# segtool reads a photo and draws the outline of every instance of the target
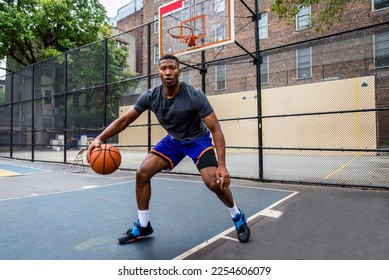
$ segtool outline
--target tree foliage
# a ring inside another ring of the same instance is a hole
[[[9,56],[24,66],[35,63],[40,60],[56,55],[77,47],[82,46],[100,39],[104,36],[109,34],[110,29],[106,19],[106,13],[105,9],[98,0],[0,0],[0,59]]]
[[[346,6],[349,3],[354,2],[359,0],[274,0],[271,9],[280,19],[284,19],[289,21],[293,21],[296,15],[300,10],[301,8],[306,7],[312,5],[320,5],[321,9],[315,14],[311,15],[311,22],[312,26],[315,26],[317,30],[325,30],[329,28],[336,22],[341,20]]]
[[[4,88],[0,88],[0,105],[3,101],[4,103],[5,97],[5,93],[3,89]]]
[[[77,108],[73,111],[69,111],[70,115],[74,116],[74,119],[79,118],[92,118],[96,119],[96,116],[104,117],[104,95],[103,88],[100,86],[104,84],[104,61],[103,57],[105,49],[104,41],[99,41],[68,53],[68,63],[69,89],[75,89],[86,88],[85,92],[89,97],[89,101],[81,108]],[[129,70],[129,66],[126,60],[129,54],[128,47],[123,45],[117,46],[113,39],[107,39],[107,78],[109,86],[109,92],[106,104],[107,121],[112,122],[117,116],[117,110],[119,98],[131,84],[127,82],[122,88],[120,82],[137,75]],[[101,118],[100,123],[104,122]]]

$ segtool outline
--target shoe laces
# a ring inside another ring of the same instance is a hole
[[[128,229],[126,233],[123,233],[129,235],[134,229],[135,228],[139,229],[137,230],[139,231],[140,224],[139,223],[138,225],[139,221],[135,222],[134,223],[134,228],[132,228]]]

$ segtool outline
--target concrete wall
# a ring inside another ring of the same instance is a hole
[[[317,115],[275,118],[264,118],[263,123],[263,145],[270,147],[285,147],[355,149],[377,149],[376,120],[376,112],[356,112],[352,113]],[[329,81],[311,84],[263,90],[262,103],[263,116],[309,113],[330,112],[353,110],[375,109],[375,91],[374,76]]]

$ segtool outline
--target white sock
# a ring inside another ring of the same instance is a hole
[[[138,210],[138,217],[140,224],[142,227],[146,227],[149,221],[150,221],[150,217],[149,210]]]
[[[227,207],[230,212],[232,218],[235,218],[236,215],[240,213],[240,212],[237,206],[235,200],[234,202],[234,206],[231,208],[229,208]]]

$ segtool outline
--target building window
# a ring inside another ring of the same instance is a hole
[[[373,11],[374,10],[379,10],[387,8],[389,8],[389,0],[372,0]]]
[[[259,21],[258,20],[259,28],[259,39],[263,39],[268,38],[268,13],[261,13],[261,17]]]
[[[302,48],[297,50],[296,54],[297,74],[297,78],[300,79],[304,79],[313,77],[312,76],[312,72],[311,53],[311,49],[310,47],[308,48]]]
[[[186,20],[190,18],[189,9],[189,1],[184,1],[183,4],[182,19],[182,20]]]
[[[260,66],[261,80],[261,84],[265,84],[269,83],[269,56],[267,55],[262,57],[262,62]]]
[[[215,13],[219,13],[220,12],[225,11],[225,0],[215,0],[215,5],[214,7]]]
[[[47,105],[52,105],[52,91],[50,90],[45,90],[44,93],[44,104]]]
[[[188,70],[184,70],[186,71],[182,71],[181,80],[186,83],[189,84],[190,82],[190,71]]]
[[[306,6],[308,7],[302,7],[298,14],[296,16],[296,29],[297,31],[305,29],[310,27],[311,8],[311,6]]]
[[[216,24],[215,31],[215,42],[219,42],[226,39],[227,36],[226,31],[226,26],[221,24],[217,25]],[[217,46],[219,47],[215,47],[215,51],[219,51],[223,49],[226,46]]]
[[[153,17],[155,21],[154,22],[153,27],[154,25],[154,34],[158,34],[159,32],[159,20],[158,13],[153,15],[155,16]]]
[[[375,54],[375,65],[377,68],[388,67],[389,65],[389,32],[381,32],[383,33],[379,33],[375,34],[374,38],[375,44],[374,48]]]
[[[222,65],[216,65],[215,67],[216,85],[216,90],[221,90],[226,89],[226,65],[224,64]]]
[[[218,42],[226,39],[226,26],[224,25],[220,24],[215,27],[216,31],[215,29],[215,42]]]
[[[154,47],[154,64],[158,64],[159,56],[159,44],[155,44]]]

